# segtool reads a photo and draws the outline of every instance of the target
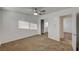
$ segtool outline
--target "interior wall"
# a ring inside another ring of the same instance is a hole
[[[41,19],[44,19],[44,33],[47,32],[48,32],[48,24],[49,26],[48,21],[48,17],[44,17],[44,18],[41,16],[38,17],[39,21],[38,19],[39,23],[38,21],[39,24],[38,28],[39,26],[38,31],[38,33],[41,34]]]
[[[72,17],[70,16],[66,16],[68,17],[64,17],[63,20],[64,24],[63,22],[64,27],[63,25],[64,29],[64,32],[72,33]]]
[[[52,14],[49,18],[48,24],[49,22],[48,33],[48,37],[55,40],[59,41],[59,19],[58,21],[59,17],[57,16],[52,16]]]
[[[44,20],[44,32],[48,32],[48,19],[46,17]]]
[[[59,41],[59,29],[58,31],[59,25],[58,26],[59,23],[58,18],[60,17],[56,16],[55,16],[51,14],[47,14],[39,17],[42,19],[45,19],[48,23],[48,34],[49,38],[55,39],[55,40]]]
[[[60,20],[59,26],[60,24],[60,29],[59,27],[60,33],[60,39],[63,40],[64,36],[64,27],[63,29],[64,25],[63,23],[64,23],[63,17],[61,15],[59,20]]]
[[[48,20],[49,26],[48,26],[48,37],[55,40],[60,41],[60,31],[59,31],[59,24],[61,23],[59,21],[60,20],[60,16],[69,15],[71,14],[72,15],[72,47],[73,47],[73,50],[76,50],[76,13],[79,12],[79,8],[68,8],[69,9],[61,10],[62,11],[52,12],[52,13],[41,16],[40,18],[44,18],[47,17]],[[59,23],[59,24],[58,23]]]
[[[38,16],[32,16],[28,15],[21,13],[23,14],[16,12],[8,11],[4,10],[0,10],[0,42],[3,43],[16,40],[17,39],[23,38],[34,35],[38,34]],[[19,21],[28,22],[30,25],[32,23],[37,25],[37,29],[33,30],[32,28],[30,29],[20,29],[19,26]]]
[[[3,22],[2,17],[3,19],[2,14],[2,12],[0,12],[0,43],[1,45],[1,40],[2,32],[3,28],[2,30],[3,26],[3,24],[2,26]]]
[[[2,43],[15,40],[15,38],[24,37],[30,36],[31,35],[35,33],[36,34],[39,32],[40,35],[40,19],[43,18],[47,18],[49,24],[48,31],[48,37],[53,39],[54,37],[54,39],[59,41],[59,37],[60,39],[59,34],[59,30],[58,32],[59,28],[57,28],[60,26],[57,24],[60,22],[56,20],[59,20],[59,16],[68,15],[68,14],[72,14],[72,28],[73,26],[72,31],[72,46],[75,51],[76,49],[76,13],[79,12],[79,8],[69,8],[71,9],[67,9],[60,11],[48,14],[41,16],[40,15],[38,22],[37,20],[36,22],[37,18],[38,17],[25,15],[23,14],[19,14],[14,12],[0,11],[0,42]],[[35,23],[39,23],[38,26],[38,31],[36,30],[37,31],[24,30],[20,30],[17,28],[18,20],[25,20],[29,21],[29,20],[34,22],[35,20]],[[56,27],[54,29],[53,26]],[[54,32],[55,30],[55,34],[53,34]],[[58,27],[57,27],[54,26],[57,26],[59,26]],[[56,23],[57,25],[55,25]],[[32,19],[34,20],[31,20]],[[55,38],[56,37],[58,38]]]

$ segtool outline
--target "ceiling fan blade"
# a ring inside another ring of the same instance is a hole
[[[46,10],[42,10],[39,12],[46,12]]]

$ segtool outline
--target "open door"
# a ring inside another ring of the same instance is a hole
[[[42,19],[41,22],[41,35],[44,34],[44,19]]]

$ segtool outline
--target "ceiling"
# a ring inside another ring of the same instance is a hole
[[[44,7],[46,8],[41,8],[45,10],[46,10],[46,14],[53,12],[59,11],[62,10],[69,8],[70,7]]]
[[[39,10],[46,10],[46,14],[53,12],[59,11],[62,10],[69,8],[69,7],[0,7],[0,9],[13,11],[19,12],[31,15],[33,15],[33,12],[34,8],[37,8]]]

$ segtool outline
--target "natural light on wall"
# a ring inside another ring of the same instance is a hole
[[[37,24],[31,23],[30,24],[30,29],[33,30],[37,30]]]
[[[37,24],[28,22],[26,21],[21,21],[20,19],[19,23],[18,27],[19,25],[19,29],[28,29],[33,30],[37,30]]]
[[[19,21],[19,29],[29,29],[29,22],[23,21]]]
[[[47,21],[44,25],[45,28],[48,27],[48,23]]]

